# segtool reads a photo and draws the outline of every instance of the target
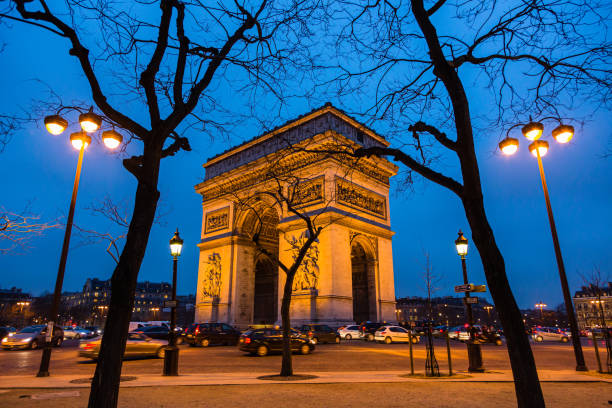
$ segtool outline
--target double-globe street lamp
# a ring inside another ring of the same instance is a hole
[[[169,339],[169,347],[166,348],[164,355],[164,361],[163,376],[178,376],[178,361],[179,351],[176,345],[176,312],[177,302],[176,297],[177,275],[177,270],[178,258],[181,254],[182,250],[183,242],[179,235],[178,228],[170,241],[170,246],[171,254],[173,257],[173,272],[172,297],[170,305],[171,309],[171,315]]]
[[[96,114],[90,108],[90,112],[80,114],[79,119],[81,130],[70,135],[70,142],[75,149],[79,150],[79,154],[71,199],[57,276],[56,281],[52,306],[48,321],[44,348],[37,377],[43,377],[49,376],[49,368],[53,335],[55,320],[58,315],[60,301],[72,227],[83,159],[85,150],[92,140],[89,134],[98,131],[102,124],[102,118]],[[68,126],[68,121],[57,114],[45,117],[44,122],[46,129],[53,135],[60,135]],[[102,133],[102,140],[109,149],[116,149],[122,142],[122,136],[114,130],[107,130]]]
[[[539,303],[535,304],[535,307],[540,309],[540,319],[542,325],[543,323],[543,308],[547,307],[547,304],[544,304],[541,300]]]
[[[533,156],[537,158],[540,176],[543,188],[548,216],[552,237],[560,278],[566,311],[570,327],[573,346],[576,362],[576,371],[587,371],[580,340],[579,332],[565,270],[552,210],[545,176],[542,161],[542,156],[546,155],[549,149],[549,143],[544,140],[540,140],[545,126],[539,122],[535,122],[531,122],[522,127],[522,134],[530,141],[529,150]],[[575,129],[571,126],[561,124],[552,131],[552,135],[555,140],[562,144],[568,143],[573,137]],[[518,150],[519,142],[517,138],[507,137],[499,143],[499,147],[503,154],[508,155],[514,155]]]
[[[483,366],[481,346],[475,342],[475,331],[473,327],[473,318],[472,307],[470,303],[468,303],[470,298],[470,292],[466,290],[464,299],[465,303],[468,322],[468,328],[469,339],[467,343],[468,359],[469,364],[468,369],[469,372],[484,372],[485,370]],[[461,259],[463,279],[465,285],[469,285],[468,280],[466,262],[466,258],[468,250],[468,240],[464,237],[463,233],[459,231],[457,240],[455,240],[455,244],[457,252]]]

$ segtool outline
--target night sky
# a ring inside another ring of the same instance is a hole
[[[506,263],[509,279],[520,308],[530,308],[541,300],[552,308],[563,301],[536,160],[528,153],[526,140],[517,132],[513,135],[521,139],[519,154],[503,158],[496,150],[499,134],[475,133],[487,213]],[[543,159],[569,281],[572,293],[584,283],[579,273],[588,273],[596,266],[606,273],[612,269],[612,258],[609,250],[612,226],[609,215],[612,196],[612,159],[602,155],[610,147],[612,118],[609,111],[600,110],[577,129],[573,141],[567,145],[559,145],[550,138],[551,127],[545,129],[545,136],[551,143],[549,154]],[[454,285],[461,284],[460,262],[453,245],[460,228],[471,242],[471,236],[460,200],[449,191],[418,178],[412,192],[400,191],[393,185],[390,199],[392,228],[396,234],[393,239],[396,296],[421,296],[425,295],[422,275],[427,251],[435,272],[442,277],[437,295],[452,295]],[[177,226],[186,244],[179,262],[179,294],[194,293],[196,286],[199,236],[201,225],[201,199],[192,188],[204,177],[203,163],[213,155],[263,132],[254,122],[235,130],[230,140],[203,136],[193,129],[188,133],[193,150],[163,160],[159,185],[162,217],[159,224],[154,225],[138,280],[170,281],[172,273],[168,242]],[[40,115],[40,121],[14,133],[11,141],[0,157],[0,172],[3,176],[0,205],[11,211],[20,211],[28,205],[31,212],[50,220],[67,214],[78,153],[68,142],[69,132],[77,130],[77,115],[65,115],[72,124],[68,131],[58,137],[47,134]],[[7,44],[0,56],[0,112],[7,113],[30,111],[33,99],[45,99],[50,88],[66,101],[90,99],[90,91],[74,59],[68,55],[66,42],[33,27],[10,23],[11,28],[2,27],[0,42]],[[103,145],[94,143],[86,152],[74,223],[84,228],[117,232],[104,218],[92,215],[85,208],[107,196],[124,205],[129,212],[136,182],[120,163],[125,154],[108,153]],[[29,250],[0,255],[0,288],[16,286],[34,295],[53,290],[64,230],[59,228],[31,241]],[[64,286],[64,291],[79,291],[88,277],[110,278],[115,262],[104,252],[107,244],[83,245],[79,234],[73,234],[72,248],[69,255]],[[300,99],[291,102],[275,122],[279,124],[315,108],[317,104]],[[468,258],[468,272],[471,283],[485,283],[479,256],[472,244]],[[487,113],[489,102],[475,97],[471,114]],[[337,107],[352,110],[351,102],[321,95],[321,100],[329,100]],[[575,115],[580,119],[593,108],[586,103]],[[459,166],[454,162],[443,165],[452,174]],[[383,135],[384,123],[372,127]],[[267,115],[264,110],[255,114]]]

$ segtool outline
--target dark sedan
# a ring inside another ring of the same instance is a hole
[[[249,330],[241,335],[238,344],[241,351],[247,352],[253,355],[264,356],[269,354],[282,352],[283,343],[282,340],[282,330],[265,328],[263,329],[257,329]],[[305,355],[310,353],[314,350],[315,346],[312,341],[304,337],[297,330],[291,330],[291,351]]]
[[[306,336],[311,339],[314,344],[321,343],[340,343],[340,336],[337,331],[324,324],[307,324],[302,326],[300,330],[302,334]]]
[[[153,339],[164,340],[169,341],[169,337],[170,329],[166,326],[147,326],[145,327],[141,327],[134,331],[134,332],[143,334]],[[181,335],[180,331],[176,331],[176,344],[179,345],[185,341]]]
[[[224,323],[195,323],[185,330],[183,340],[191,346],[199,346],[206,347],[213,344],[236,345],[240,336],[240,332],[234,328]]]

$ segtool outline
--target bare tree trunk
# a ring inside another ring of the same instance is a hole
[[[88,406],[92,408],[113,407],[117,406],[123,355],[133,308],[135,292],[138,274],[146,249],[151,228],[154,221],[159,194],[157,187],[161,155],[161,146],[149,146],[145,144],[144,153],[145,161],[140,169],[133,213],[124,249],[111,279],[111,297],[97,365],[91,387]]]
[[[479,252],[483,265],[488,286],[499,316],[506,338],[508,352],[513,374],[518,407],[544,407],[545,405],[534,359],[520,311],[512,293],[505,270],[504,260],[498,248],[484,210],[482,195],[477,198],[470,197],[466,195],[463,200],[465,212],[472,231],[472,238]],[[467,188],[468,181],[464,180]]]
[[[281,371],[280,376],[293,376],[291,338],[290,307],[292,295],[292,289],[295,272],[288,272],[284,288],[284,289],[281,307],[281,315],[283,335],[283,345]]]

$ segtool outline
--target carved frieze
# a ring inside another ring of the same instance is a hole
[[[295,207],[303,207],[320,203],[324,201],[324,184],[325,180],[324,176],[320,176],[313,179],[299,183],[293,192],[292,203]]]
[[[229,228],[229,206],[217,210],[206,213],[205,222],[205,233],[207,234]]]
[[[385,197],[374,192],[342,178],[336,177],[335,183],[336,185],[336,201],[347,206],[361,210],[365,212],[384,219],[387,217],[386,210],[386,201]]]

